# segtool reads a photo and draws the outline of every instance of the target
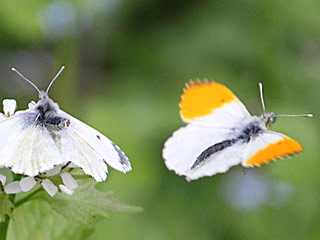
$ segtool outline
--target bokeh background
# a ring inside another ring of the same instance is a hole
[[[40,88],[45,89],[62,64],[66,69],[52,87],[49,95],[59,103],[61,108],[104,133],[124,150],[132,162],[133,171],[125,175],[111,169],[107,181],[98,185],[100,189],[114,192],[120,200],[131,205],[144,207],[145,212],[138,214],[112,214],[108,219],[95,219],[92,224],[94,231],[89,239],[308,239],[320,239],[320,151],[319,146],[320,42],[320,2],[315,0],[270,1],[238,0],[217,1],[145,0],[128,1],[114,0],[76,0],[64,1],[17,0],[0,2],[0,99],[16,98],[20,109],[26,108],[29,101],[37,99],[37,92],[9,69],[14,66],[37,84]],[[185,82],[198,77],[212,79],[225,84],[235,92],[253,114],[262,114],[257,82],[264,82],[266,110],[284,114],[314,113],[314,119],[296,118],[280,118],[272,128],[296,139],[305,147],[304,152],[290,159],[280,160],[257,169],[251,169],[244,175],[241,167],[234,167],[227,173],[189,183],[166,168],[161,155],[163,144],[173,131],[184,125],[180,119],[178,105]],[[76,227],[54,212],[44,203],[35,201],[16,210],[10,226],[9,239],[86,239],[86,233],[82,236],[60,234],[66,227],[70,230]],[[46,209],[47,214],[35,214],[38,208]]]

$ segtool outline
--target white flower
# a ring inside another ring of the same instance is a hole
[[[57,165],[59,166],[56,166],[52,169],[46,172],[44,175],[47,177],[58,175],[61,171],[62,166],[61,165]]]
[[[78,187],[78,185],[77,181],[73,178],[71,174],[67,172],[63,172],[65,173],[61,173],[60,175],[65,186],[69,189],[73,191]]]
[[[1,174],[0,175],[0,181],[2,184],[4,186],[6,182],[6,176],[5,176]]]
[[[17,104],[15,100],[13,99],[4,99],[3,102],[3,113],[0,113],[0,121],[1,121],[13,115],[15,111]]]
[[[7,99],[3,100],[3,111],[6,116],[9,117],[13,115],[16,109],[17,105],[16,101],[13,99]]]
[[[19,181],[15,181],[10,183],[6,185],[6,177],[0,173],[0,181],[4,187],[3,187],[5,194],[14,194],[22,192],[27,192],[33,189],[37,185],[41,185],[46,192],[51,196],[55,196],[59,189],[66,194],[71,195],[75,190],[78,186],[77,182],[67,170],[70,166],[65,166],[59,165],[49,171],[44,173],[39,176],[33,177],[28,176],[23,178]],[[60,175],[63,184],[59,184],[59,186],[57,186],[48,178],[56,175]]]
[[[72,195],[74,191],[75,190],[71,190],[65,186],[61,184],[59,185],[60,189],[60,190],[69,195]]]
[[[57,193],[58,189],[59,188],[55,186],[49,179],[46,179],[41,182],[42,187],[46,190],[48,194],[52,197]]]
[[[22,190],[20,186],[19,181],[15,181],[13,182],[12,182],[8,184],[5,187],[4,185],[4,189],[5,193],[10,194],[15,194],[21,192]]]
[[[31,109],[35,107],[36,106],[36,102],[34,101],[32,101],[28,104],[28,108]]]
[[[19,183],[21,188],[23,192],[27,192],[31,190],[37,183],[37,181],[32,177],[26,177],[22,179]]]

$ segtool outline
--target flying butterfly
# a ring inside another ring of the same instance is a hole
[[[283,134],[268,130],[278,116],[301,117],[312,117],[312,114],[296,115],[279,115],[272,112],[265,112],[265,106],[263,98],[262,84],[259,83],[260,94],[263,110],[263,116],[251,116],[240,100],[225,86],[219,83],[198,80],[187,85],[181,98],[180,107],[180,113],[182,120],[188,124],[174,132],[172,136],[166,141],[163,151],[163,156],[167,168],[174,171],[179,175],[184,175],[188,181],[225,172],[232,166],[240,164],[245,168],[260,166],[273,160],[300,152],[303,148],[297,141]]]
[[[102,134],[84,123],[61,110],[58,105],[48,95],[49,90],[55,80],[63,70],[64,65],[50,83],[46,91],[39,90],[39,88],[14,68],[11,69],[18,74],[38,90],[40,100],[36,103],[31,101],[27,110],[19,111],[0,122],[0,167],[10,168],[14,173],[27,175],[32,177],[52,169],[57,165],[66,165],[71,163],[83,169],[86,174],[90,175],[97,181],[102,181],[106,180],[108,172],[107,164],[119,171],[125,173],[132,170],[130,161],[122,150],[110,140]]]

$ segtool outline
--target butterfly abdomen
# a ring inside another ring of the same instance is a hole
[[[211,146],[205,150],[199,155],[194,163],[191,168],[192,169],[196,168],[197,167],[201,164],[208,160],[211,156],[212,157],[214,162],[214,156],[212,156],[212,155],[222,151],[232,146],[236,143],[239,142],[243,143],[247,143],[252,139],[256,137],[263,132],[263,130],[260,126],[260,122],[261,122],[258,118],[254,118],[256,119],[253,119],[242,128],[238,130],[239,134],[234,137],[217,143]]]
[[[236,143],[239,139],[237,138],[233,139],[231,139],[220,142],[213,145],[208,148],[199,155],[194,163],[191,168],[192,169],[196,168],[197,167],[202,163],[206,161],[210,156],[223,150],[231,146]]]

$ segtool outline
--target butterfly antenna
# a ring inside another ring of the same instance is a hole
[[[12,71],[16,73],[29,83],[37,90],[40,95],[40,91],[38,87],[31,81],[23,75],[16,69],[15,68],[11,68]]]
[[[48,94],[50,88],[53,83],[65,68],[65,66],[62,66],[59,71],[50,83],[46,91],[46,94]]]
[[[278,115],[278,114],[275,116],[279,117],[277,116],[286,117],[313,117],[313,114],[307,114],[293,115],[282,115],[284,114]]]
[[[263,87],[261,82],[259,82],[259,85],[260,95],[263,111],[265,114],[265,107],[263,95]]]

